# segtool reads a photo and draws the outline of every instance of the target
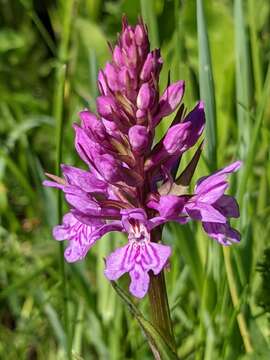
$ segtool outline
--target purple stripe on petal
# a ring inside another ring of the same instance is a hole
[[[117,249],[106,258],[106,266],[104,272],[105,276],[110,280],[116,280],[124,274],[130,270],[129,264],[126,260],[127,254],[130,247],[130,245],[126,245],[123,247],[121,247]],[[127,266],[124,265],[126,264]]]

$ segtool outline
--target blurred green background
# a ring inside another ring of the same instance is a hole
[[[0,0],[0,217],[0,359],[67,359],[66,349],[71,346],[73,359],[153,359],[136,321],[103,276],[103,259],[117,243],[123,243],[122,235],[114,234],[98,242],[84,262],[63,266],[62,255],[57,242],[52,240],[51,229],[57,222],[60,202],[56,192],[41,186],[45,171],[54,173],[62,142],[62,162],[82,166],[74,150],[72,123],[78,120],[77,112],[85,107],[95,108],[97,69],[103,66],[110,56],[107,41],[115,42],[117,34],[121,29],[121,17],[124,12],[133,25],[140,13],[148,26],[152,48],[161,47],[164,64],[161,79],[161,90],[165,87],[170,69],[171,80],[184,79],[186,83],[185,104],[190,108],[200,97],[206,101],[208,128],[206,134],[206,152],[195,175],[196,179],[217,167],[221,167],[238,158],[245,162],[238,175],[231,178],[231,193],[236,194],[241,207],[241,219],[234,224],[242,233],[241,244],[224,250],[203,234],[201,228],[195,224],[183,226],[170,225],[165,228],[163,240],[174,248],[170,270],[166,275],[179,359],[270,359],[270,252],[269,248],[270,222],[269,182],[270,178],[269,138],[270,120],[270,4],[268,0],[182,0],[120,0],[116,1],[98,0]],[[148,301],[144,299],[137,305],[148,318]],[[165,119],[158,130],[158,137],[162,136],[171,119]],[[129,280],[124,277],[119,283],[125,289]],[[192,153],[188,153],[184,161],[188,161]]]

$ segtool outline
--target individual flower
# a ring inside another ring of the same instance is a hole
[[[161,234],[163,224],[169,221],[175,221],[182,225],[192,220],[201,221],[204,229],[208,235],[224,245],[228,245],[240,239],[240,234],[229,226],[229,218],[239,216],[238,206],[234,198],[224,194],[228,186],[227,176],[239,168],[239,161],[209,176],[199,180],[192,195],[188,192],[188,188],[202,150],[202,145],[198,147],[191,161],[178,177],[176,177],[181,159],[186,151],[195,146],[204,129],[205,123],[204,104],[200,100],[189,114],[181,103],[186,85],[181,81],[169,84],[163,92],[159,90],[159,76],[162,66],[162,58],[158,49],[150,50],[147,29],[141,19],[135,27],[131,27],[124,16],[122,31],[115,46],[111,47],[112,59],[98,75],[98,86],[100,93],[96,101],[97,115],[86,109],[79,114],[81,120],[80,124],[74,124],[76,151],[86,166],[84,170],[68,165],[61,165],[63,178],[48,174],[49,180],[44,181],[44,185],[61,189],[70,208],[63,218],[62,224],[54,228],[53,235],[56,240],[67,240],[68,244],[64,255],[67,262],[74,262],[84,259],[91,247],[105,234],[112,231],[119,231],[127,234],[127,243],[107,256],[105,266],[105,276],[110,280],[116,280],[127,272],[131,279],[129,290],[135,297],[142,298],[147,292],[150,280],[150,271],[155,275],[159,274],[168,262],[171,252],[170,246],[162,244],[159,237],[154,236],[154,232]],[[176,111],[175,116],[168,130],[162,139],[154,146],[155,129],[162,119]]]
[[[229,219],[239,217],[239,208],[235,199],[231,196],[223,194],[229,185],[227,181],[227,176],[233,172],[237,171],[241,165],[239,160],[207,177],[200,179],[197,183],[194,194],[187,202],[183,208],[191,219],[200,220],[206,233],[223,245],[231,245],[232,242],[240,242],[240,235],[237,230],[230,227],[229,223]]]

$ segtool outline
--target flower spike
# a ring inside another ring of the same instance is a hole
[[[205,124],[204,104],[200,100],[188,114],[182,101],[186,84],[181,80],[168,85],[165,89],[159,89],[159,77],[163,62],[159,49],[150,50],[147,28],[141,19],[136,26],[129,25],[126,17],[122,18],[122,30],[115,46],[110,45],[112,58],[98,74],[98,87],[100,93],[96,101],[97,114],[85,109],[79,113],[81,124],[74,124],[75,136],[75,147],[80,158],[86,165],[86,171],[66,164],[61,166],[63,178],[48,174],[49,180],[44,181],[44,185],[59,189],[64,192],[65,198],[70,207],[61,224],[56,226],[53,231],[54,238],[59,241],[66,240],[68,244],[64,256],[69,263],[83,260],[93,245],[105,234],[112,231],[119,231],[127,234],[127,242],[106,257],[104,274],[110,280],[116,280],[128,272],[130,279],[129,291],[136,297],[141,298],[145,296],[149,288],[150,272],[156,275],[160,273],[168,263],[171,252],[171,247],[160,242],[153,235],[153,229],[162,227],[166,222],[174,221],[181,225],[193,220],[201,221],[204,232],[224,246],[240,241],[240,234],[229,225],[230,218],[239,216],[238,205],[234,197],[224,194],[229,185],[226,177],[240,168],[241,163],[237,161],[207,177],[201,178],[197,183],[192,195],[189,191],[189,186],[203,149],[201,144],[188,164],[183,170],[181,162],[187,150],[191,149],[202,135]],[[162,139],[154,146],[155,129],[162,119],[175,112],[174,120]],[[179,165],[182,173],[177,177]]]

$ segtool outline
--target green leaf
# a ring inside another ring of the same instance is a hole
[[[116,282],[110,282],[117,293],[126,304],[133,315],[136,318],[148,341],[152,351],[156,359],[165,360],[178,360],[177,354],[173,350],[171,346],[167,342],[160,334],[150,321],[146,320],[140,311],[133,302],[130,297],[122,288],[118,286]]]

